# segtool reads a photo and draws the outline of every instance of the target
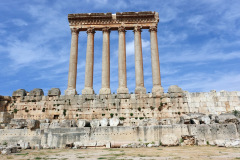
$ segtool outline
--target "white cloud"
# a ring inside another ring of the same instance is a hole
[[[21,19],[13,19],[12,22],[14,24],[17,26],[26,26],[29,24],[27,22]]]

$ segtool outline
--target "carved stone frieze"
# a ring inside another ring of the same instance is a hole
[[[93,27],[91,27],[87,29],[87,33],[93,33],[94,35],[95,31]]]
[[[149,31],[149,32],[153,31],[157,32],[157,26],[150,26]]]

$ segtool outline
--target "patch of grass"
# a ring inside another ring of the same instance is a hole
[[[100,157],[97,159],[108,159],[105,157]]]
[[[76,157],[80,159],[86,158],[84,157]]]
[[[17,155],[28,155],[30,153],[16,153],[18,154],[14,154]]]
[[[41,157],[37,157],[33,158],[36,160],[43,159]]]
[[[10,159],[15,159],[11,156],[8,156],[5,158]]]

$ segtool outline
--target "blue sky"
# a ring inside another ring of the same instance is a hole
[[[192,92],[207,92],[211,90],[219,90],[235,91],[240,90],[240,14],[239,10],[240,6],[240,0],[203,0],[199,1],[195,0],[141,0],[71,0],[0,0],[0,95],[11,95],[13,91],[22,88],[29,91],[35,88],[42,88],[46,94],[49,89],[55,87],[60,88],[63,95],[67,85],[71,36],[67,16],[71,13],[90,13],[138,11],[154,11],[159,12],[158,38],[162,85],[166,92],[170,85],[177,85],[186,90]],[[132,31],[126,31],[127,60],[127,80],[129,91],[134,93],[135,85],[134,50],[134,35]],[[150,93],[152,87],[150,42],[150,35],[148,30],[143,30],[142,35],[143,52],[144,74],[145,86]],[[117,31],[112,31],[110,37],[111,53],[111,88],[112,92],[116,92],[118,85],[118,35]],[[85,61],[87,39],[86,32],[80,32],[79,38],[77,90],[81,95],[81,91],[84,87]],[[101,71],[102,33],[97,31],[95,35],[94,76],[94,89],[97,94],[101,87]]]

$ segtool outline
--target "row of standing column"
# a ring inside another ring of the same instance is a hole
[[[136,83],[135,94],[142,94],[146,93],[146,89],[144,86],[143,61],[142,54],[141,31],[141,26],[134,27],[134,37],[135,59],[135,75]],[[100,90],[99,94],[111,94],[110,83],[110,27],[106,27],[102,29],[103,35],[102,61],[102,87]],[[117,94],[124,94],[129,93],[127,86],[126,58],[126,51],[125,28],[122,26],[118,28],[119,36],[119,42],[118,65],[118,70],[119,86],[117,90]],[[83,90],[82,89],[82,94],[94,94],[93,85],[93,77],[94,55],[94,34],[95,32],[93,28],[87,28],[87,46],[86,57],[85,80],[85,86]],[[77,94],[76,89],[77,68],[78,46],[78,37],[79,31],[74,28],[71,31],[72,35],[70,57],[69,69],[68,82],[68,87],[64,94],[68,95],[73,95]],[[150,27],[151,51],[152,70],[152,74],[153,84],[152,93],[162,93],[163,89],[161,86],[161,82],[159,60],[158,48],[157,35],[157,27]]]

